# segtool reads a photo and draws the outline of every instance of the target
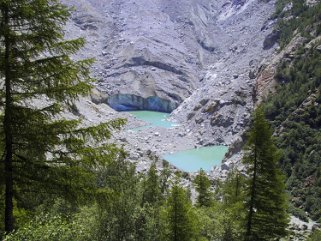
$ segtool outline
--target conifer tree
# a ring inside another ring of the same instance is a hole
[[[111,133],[111,129],[120,127],[123,121],[115,121],[104,123],[94,127],[85,128],[79,119],[67,120],[62,117],[63,110],[72,109],[74,101],[80,96],[88,94],[91,89],[89,70],[92,60],[90,59],[76,61],[71,58],[84,44],[84,39],[79,39],[64,41],[64,32],[63,28],[70,15],[70,10],[57,0],[0,0],[0,91],[1,101],[0,150],[3,150],[0,171],[0,177],[4,176],[5,198],[5,230],[10,233],[14,228],[14,198],[20,201],[25,193],[36,196],[44,193],[62,196],[70,200],[76,200],[76,193],[85,193],[93,188],[93,171],[97,165],[117,156],[118,149],[106,142]],[[96,147],[92,148],[90,144],[95,142]],[[99,147],[97,143],[106,143]]]
[[[244,234],[243,229],[243,225],[245,216],[244,203],[243,205],[244,199],[244,177],[236,170],[232,170],[228,175],[225,181],[223,182],[221,190],[220,197],[222,201],[221,205],[221,209],[223,213],[222,221],[223,227],[223,234],[222,241],[228,241],[241,240]]]
[[[191,201],[187,198],[187,194],[185,190],[176,183],[172,188],[170,195],[168,199],[168,212],[169,234],[169,239],[167,240],[174,241],[190,241],[195,240],[196,233],[194,221],[191,216],[192,212],[192,208]]]
[[[288,223],[287,204],[287,198],[285,192],[284,178],[278,166],[279,152],[274,143],[272,137],[272,133],[268,123],[264,116],[264,111],[260,107],[254,114],[253,123],[250,132],[246,150],[246,156],[243,161],[247,166],[248,174],[249,178],[248,182],[246,207],[248,211],[246,222],[246,229],[245,240],[250,241],[256,241],[275,240],[285,236]]]
[[[135,234],[137,232],[136,223],[139,216],[139,208],[141,201],[141,194],[138,189],[139,181],[139,177],[136,173],[136,166],[130,163],[126,159],[122,158],[122,159],[111,161],[109,165],[99,170],[99,192],[97,196],[98,212],[98,223],[97,240],[134,240]]]
[[[210,207],[212,203],[212,195],[210,191],[211,183],[207,176],[205,172],[202,168],[199,173],[196,177],[194,181],[194,182],[196,186],[196,191],[198,192],[197,203],[199,206],[204,207]]]
[[[162,218],[162,214],[164,201],[163,196],[161,192],[161,180],[160,176],[157,172],[156,164],[157,163],[153,162],[148,172],[146,177],[143,178],[142,183],[142,200],[139,218],[137,222],[137,240],[162,240],[161,238],[162,236],[164,223]]]
[[[163,168],[160,174],[160,185],[161,193],[162,195],[166,195],[168,193],[169,187],[169,180],[171,175],[171,171],[169,167],[169,163],[165,161],[163,161]]]
[[[157,164],[153,163],[150,168],[147,174],[147,178],[144,180],[143,185],[143,203],[148,203],[152,205],[154,205],[160,202],[161,200],[161,196],[160,179],[157,173],[156,165]]]

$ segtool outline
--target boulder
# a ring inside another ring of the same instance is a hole
[[[205,106],[209,101],[209,99],[203,99],[200,101],[200,105]]]
[[[278,41],[280,38],[280,32],[278,31],[274,31],[266,37],[263,44],[263,48],[264,50],[268,50],[272,48]]]
[[[195,112],[190,112],[187,116],[187,120],[191,120],[196,114]]]
[[[234,96],[236,97],[233,97],[232,102],[233,104],[238,105],[245,106],[246,104],[246,99],[238,96]]]
[[[206,106],[203,110],[203,112],[205,112],[211,114],[215,112],[217,109],[218,111],[219,106],[219,102],[218,101],[214,101],[212,102]]]
[[[211,122],[211,126],[223,127],[226,128],[230,126],[234,123],[234,119],[230,116],[225,116],[221,114],[218,114],[213,117],[212,118],[210,124]]]
[[[204,119],[200,117],[196,119],[195,120],[196,124],[200,124],[204,122]]]
[[[197,111],[202,108],[202,105],[198,104],[200,105],[196,105],[193,110],[196,111]]]
[[[312,227],[312,231],[319,230],[321,229],[321,224],[314,224]]]
[[[255,69],[251,69],[249,72],[249,78],[252,79],[256,79],[257,75],[257,71]]]
[[[225,163],[224,162],[221,166],[221,170],[226,170],[227,172],[230,168],[229,165],[228,165]]]

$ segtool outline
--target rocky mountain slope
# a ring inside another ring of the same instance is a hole
[[[320,104],[320,82],[321,70],[320,66],[321,52],[321,1],[295,1],[283,0],[278,2],[280,7],[276,14],[279,19],[278,30],[281,34],[280,43],[282,50],[261,73],[267,78],[258,78],[257,86],[261,91],[266,116],[270,121],[274,130],[276,143],[282,151],[280,162],[287,179],[287,187],[291,196],[292,205],[291,212],[302,219],[321,220],[321,194],[321,180],[320,175],[321,171],[320,152],[320,115],[321,111]],[[276,90],[274,94],[266,96],[265,90]],[[268,77],[270,72],[276,72]]]
[[[66,4],[75,6],[75,11],[65,33],[71,37],[81,36],[87,38],[88,44],[82,53],[82,57],[93,57],[97,60],[92,71],[98,80],[97,89],[101,92],[92,99],[97,103],[107,103],[116,110],[145,109],[172,112],[172,117],[184,125],[186,131],[192,131],[197,138],[199,146],[217,143],[232,144],[247,125],[253,104],[253,89],[257,72],[260,67],[274,52],[274,36],[272,32],[274,21],[268,19],[274,10],[274,1],[264,0],[196,0],[186,1],[152,0],[67,0]]]
[[[298,104],[294,110],[295,118],[286,118],[282,125],[273,124],[277,133],[290,133],[295,141],[299,140],[304,133],[313,133],[302,128],[296,133],[288,123],[309,120],[314,118],[306,118],[307,113],[320,113],[307,108],[319,106],[320,95],[311,89],[308,98],[301,100],[305,94],[295,97],[296,86],[293,87],[293,96],[299,100],[289,104],[282,97],[290,94],[285,91],[271,97],[270,93],[289,79],[289,68],[299,59],[310,60],[306,52],[312,50],[319,51],[320,38],[315,29],[309,30],[306,26],[313,26],[320,30],[319,25],[308,22],[302,25],[301,32],[308,32],[313,35],[311,40],[297,31],[297,15],[301,10],[295,6],[302,1],[278,0],[275,14],[275,0],[191,0],[187,2],[160,0],[103,0],[72,0],[65,3],[76,6],[76,10],[67,28],[66,34],[71,37],[82,36],[86,38],[88,43],[82,53],[82,57],[95,57],[97,61],[94,66],[93,73],[98,80],[92,99],[97,105],[87,102],[88,106],[100,109],[104,114],[97,114],[97,120],[102,121],[109,118],[124,117],[129,119],[129,126],[136,126],[140,124],[130,116],[116,110],[144,109],[171,112],[171,118],[179,122],[180,126],[168,130],[146,129],[140,132],[122,132],[115,135],[116,142],[124,144],[130,155],[130,160],[139,161],[137,169],[143,171],[147,170],[151,158],[158,157],[165,153],[212,144],[225,144],[231,146],[227,161],[220,167],[216,167],[211,173],[211,177],[225,177],[229,169],[240,161],[239,153],[243,144],[242,135],[249,123],[250,115],[255,105],[268,98],[274,106],[274,112],[282,112],[285,108],[277,108],[274,99],[286,106]],[[307,211],[313,214],[313,219],[317,220],[320,216],[318,200],[320,177],[320,166],[318,162],[318,149],[314,144],[319,137],[318,129],[314,128],[315,136],[306,135],[307,140],[311,141],[303,151],[282,139],[281,134],[277,144],[286,152],[282,160],[283,169],[288,175],[287,187],[291,192],[293,206],[290,211],[296,216],[308,221]],[[81,115],[94,119],[96,110],[86,111],[80,103]],[[320,1],[306,1],[304,9],[317,5]],[[278,20],[285,21],[284,26],[275,27]],[[287,29],[287,22],[294,22],[291,30]],[[305,46],[304,51],[298,54],[299,46]],[[312,11],[310,18],[314,19]],[[281,41],[281,47],[276,43]],[[311,96],[317,99],[311,101]]]

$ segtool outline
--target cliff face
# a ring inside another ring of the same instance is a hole
[[[199,138],[199,144],[224,143],[230,144],[247,124],[253,104],[252,99],[253,89],[257,72],[265,59],[269,59],[274,50],[273,36],[271,36],[274,21],[268,19],[274,10],[274,0],[193,0],[187,1],[153,0],[65,0],[65,3],[76,7],[66,32],[69,37],[83,36],[89,41],[81,55],[95,57],[97,61],[92,71],[98,80],[97,88],[107,97],[101,100],[110,103],[116,110],[141,109],[161,110],[169,112],[178,107],[171,116],[185,124],[187,129],[195,130]],[[268,40],[269,45],[263,44]]]

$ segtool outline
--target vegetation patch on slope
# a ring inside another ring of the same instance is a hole
[[[277,146],[283,150],[281,161],[283,169],[287,176],[287,187],[291,194],[293,206],[291,212],[303,219],[308,219],[305,212],[309,213],[311,218],[315,220],[321,220],[321,132],[321,97],[320,93],[321,87],[321,67],[320,63],[321,57],[321,42],[317,41],[321,31],[321,4],[320,2],[312,6],[305,5],[305,1],[299,0],[290,1],[286,0],[279,0],[277,4],[277,10],[274,16],[280,18],[277,27],[281,37],[280,42],[281,48],[285,47],[295,35],[300,35],[306,38],[306,45],[301,47],[293,54],[284,59],[280,65],[277,72],[276,79],[279,84],[276,93],[269,97],[264,104],[266,116],[271,122],[274,128],[277,139]]]

